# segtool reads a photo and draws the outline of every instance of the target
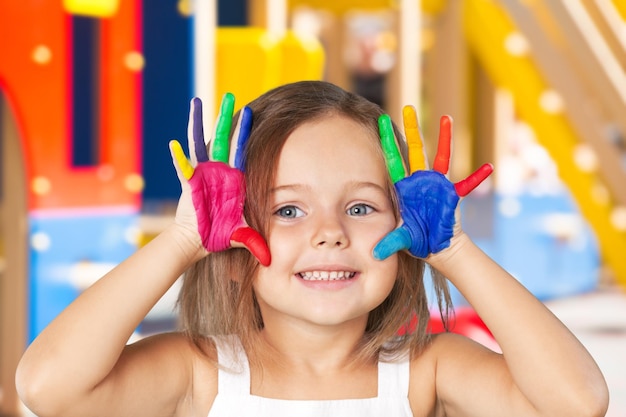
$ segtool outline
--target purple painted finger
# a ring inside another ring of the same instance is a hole
[[[209,160],[205,142],[204,139],[203,124],[202,101],[196,96],[192,101],[192,134],[196,159],[199,162],[205,162]]]

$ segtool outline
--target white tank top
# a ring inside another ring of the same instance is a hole
[[[408,398],[409,374],[409,357],[399,362],[378,362],[378,396],[373,398],[337,400],[294,400],[274,399],[250,395],[250,371],[246,353],[237,338],[233,343],[222,337],[214,337],[220,366],[218,373],[218,391],[208,417],[279,417],[283,416],[294,417],[304,417],[357,416],[362,417],[373,416],[398,417],[403,416],[408,417],[412,416]],[[229,346],[237,346],[234,353]]]

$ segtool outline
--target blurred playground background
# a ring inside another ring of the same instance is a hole
[[[495,174],[461,204],[465,227],[478,244],[566,322],[589,348],[608,378],[612,397],[608,416],[626,416],[626,0],[144,0],[0,0],[0,416],[25,414],[16,397],[13,380],[15,367],[25,347],[77,294],[154,236],[172,219],[180,189],[166,145],[174,137],[185,142],[189,99],[199,95],[205,102],[205,131],[211,131],[222,93],[234,92],[239,107],[271,88],[287,82],[309,79],[325,79],[379,103],[399,123],[402,105],[416,105],[429,154],[435,150],[439,115],[451,114],[455,122],[451,180],[462,179],[483,162],[494,162]],[[176,326],[176,285],[158,304],[137,331],[137,337]],[[460,324],[473,321],[460,294],[454,293]]]

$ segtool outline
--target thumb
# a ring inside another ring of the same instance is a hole
[[[409,249],[411,246],[411,238],[409,233],[403,226],[394,230],[381,239],[374,248],[373,253],[374,258],[378,260],[384,260],[393,254],[399,251]]]
[[[230,240],[232,245],[241,247],[242,246],[248,249],[263,266],[269,266],[271,262],[271,255],[267,244],[262,236],[255,230],[247,226],[243,226],[235,230],[231,236]]]

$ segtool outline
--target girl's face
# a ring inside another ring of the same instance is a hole
[[[372,255],[373,248],[380,239],[398,225],[387,190],[387,170],[380,150],[372,133],[348,117],[333,115],[299,126],[288,138],[281,152],[274,186],[269,196],[273,213],[268,234],[268,242],[273,260],[269,267],[260,267],[254,286],[266,329],[278,325],[339,326],[357,321],[365,327],[368,313],[380,304],[390,293],[397,275],[397,256],[392,256],[384,261],[376,261]]]

